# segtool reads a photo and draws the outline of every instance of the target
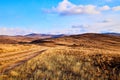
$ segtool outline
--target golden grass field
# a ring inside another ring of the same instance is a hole
[[[20,62],[29,58],[30,57],[34,56],[36,52],[39,52],[37,51],[42,50],[42,48],[38,46],[34,45],[24,44],[25,45],[17,44],[0,44],[0,50],[1,48],[0,53],[0,73],[4,72],[6,69],[7,68],[8,68],[14,65],[15,64],[19,63]]]
[[[2,47],[1,48],[6,51],[0,53],[0,60],[4,62],[0,64],[0,72],[1,72],[0,76],[0,80],[120,80],[120,37],[118,37],[102,35],[86,34],[87,35],[82,35],[58,38],[56,39],[50,39],[48,40],[55,42],[53,43],[46,43],[26,44],[13,44],[15,45],[10,44],[2,45],[1,43]],[[36,52],[40,53],[36,56],[33,57],[28,60],[24,61],[24,60],[31,55],[35,54]],[[22,59],[23,63],[19,65],[15,66],[14,65],[19,63]],[[37,52],[42,50],[46,50],[41,53]],[[12,69],[10,67],[13,65]],[[21,57],[21,58],[18,57],[22,56]],[[7,47],[4,46],[9,46]]]
[[[12,52],[16,52],[23,51],[27,49],[30,49],[36,47],[33,45],[26,45],[12,44],[0,44],[0,54],[8,53]]]

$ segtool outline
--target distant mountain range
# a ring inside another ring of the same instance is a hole
[[[28,34],[24,36],[31,37],[39,37],[48,38],[46,37],[51,38],[56,38],[66,36],[68,35],[62,34],[57,35],[49,34],[43,34],[31,33],[32,34]],[[120,33],[102,33],[100,34],[104,34],[116,36],[120,36]]]
[[[66,36],[63,34],[56,35],[48,34],[42,34],[32,33],[24,36],[29,37],[34,37],[47,38],[56,38]]]
[[[32,34],[24,35],[20,35],[12,36],[4,35],[0,35],[0,43],[11,43],[9,44],[13,43],[17,43],[22,42],[20,43],[27,42],[28,43],[32,41],[46,39],[51,39],[63,37],[68,36],[72,36],[70,35],[61,34],[57,35],[49,34],[44,34],[30,33]],[[116,36],[120,37],[120,33],[102,33],[102,35],[115,36]],[[94,33],[86,33],[88,34],[96,34]],[[77,34],[80,35],[85,35],[83,34]],[[98,35],[93,36],[95,37]],[[74,34],[73,36],[75,36]],[[92,35],[88,35],[90,36]],[[91,39],[92,39],[92,38],[91,37]]]
[[[21,43],[26,42],[30,42],[34,40],[41,39],[54,38],[56,38],[61,37],[66,35],[62,34],[58,35],[44,34],[41,34],[31,33],[33,34],[23,35],[10,36],[6,35],[0,35],[0,43],[7,43],[12,44],[10,43],[15,43],[15,44],[20,42]]]
[[[102,33],[104,34],[116,36],[120,36],[120,33]]]

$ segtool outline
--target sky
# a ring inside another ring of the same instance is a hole
[[[35,33],[52,34],[72,34],[91,33],[102,33],[111,32],[120,33],[120,0],[0,0],[0,35],[23,35],[31,33]]]

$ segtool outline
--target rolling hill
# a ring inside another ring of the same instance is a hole
[[[56,35],[45,34],[41,34],[31,33],[33,34],[23,35],[12,36],[4,35],[0,35],[0,43],[9,44],[23,43],[27,43],[38,39],[43,39],[52,38],[56,38],[64,36],[64,34]]]
[[[39,44],[43,45],[41,44],[46,44],[47,46],[48,42],[50,46],[50,44],[54,46],[54,45],[65,46],[69,46],[78,47],[83,46],[88,47],[103,48],[107,48],[108,45],[108,47],[112,47],[114,48],[120,46],[120,37],[118,36],[109,35],[105,34],[97,34],[91,33],[87,33],[85,34],[75,35],[65,36],[58,38],[42,39],[42,40],[40,39],[32,41],[31,43]]]

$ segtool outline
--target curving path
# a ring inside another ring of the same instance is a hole
[[[23,52],[13,53],[8,54],[0,55],[0,62],[4,64],[0,64],[0,75],[3,73],[8,71],[14,68],[15,67],[20,65],[33,58],[45,51],[48,49],[46,48],[35,48],[37,49],[32,49],[27,51],[27,50]]]

